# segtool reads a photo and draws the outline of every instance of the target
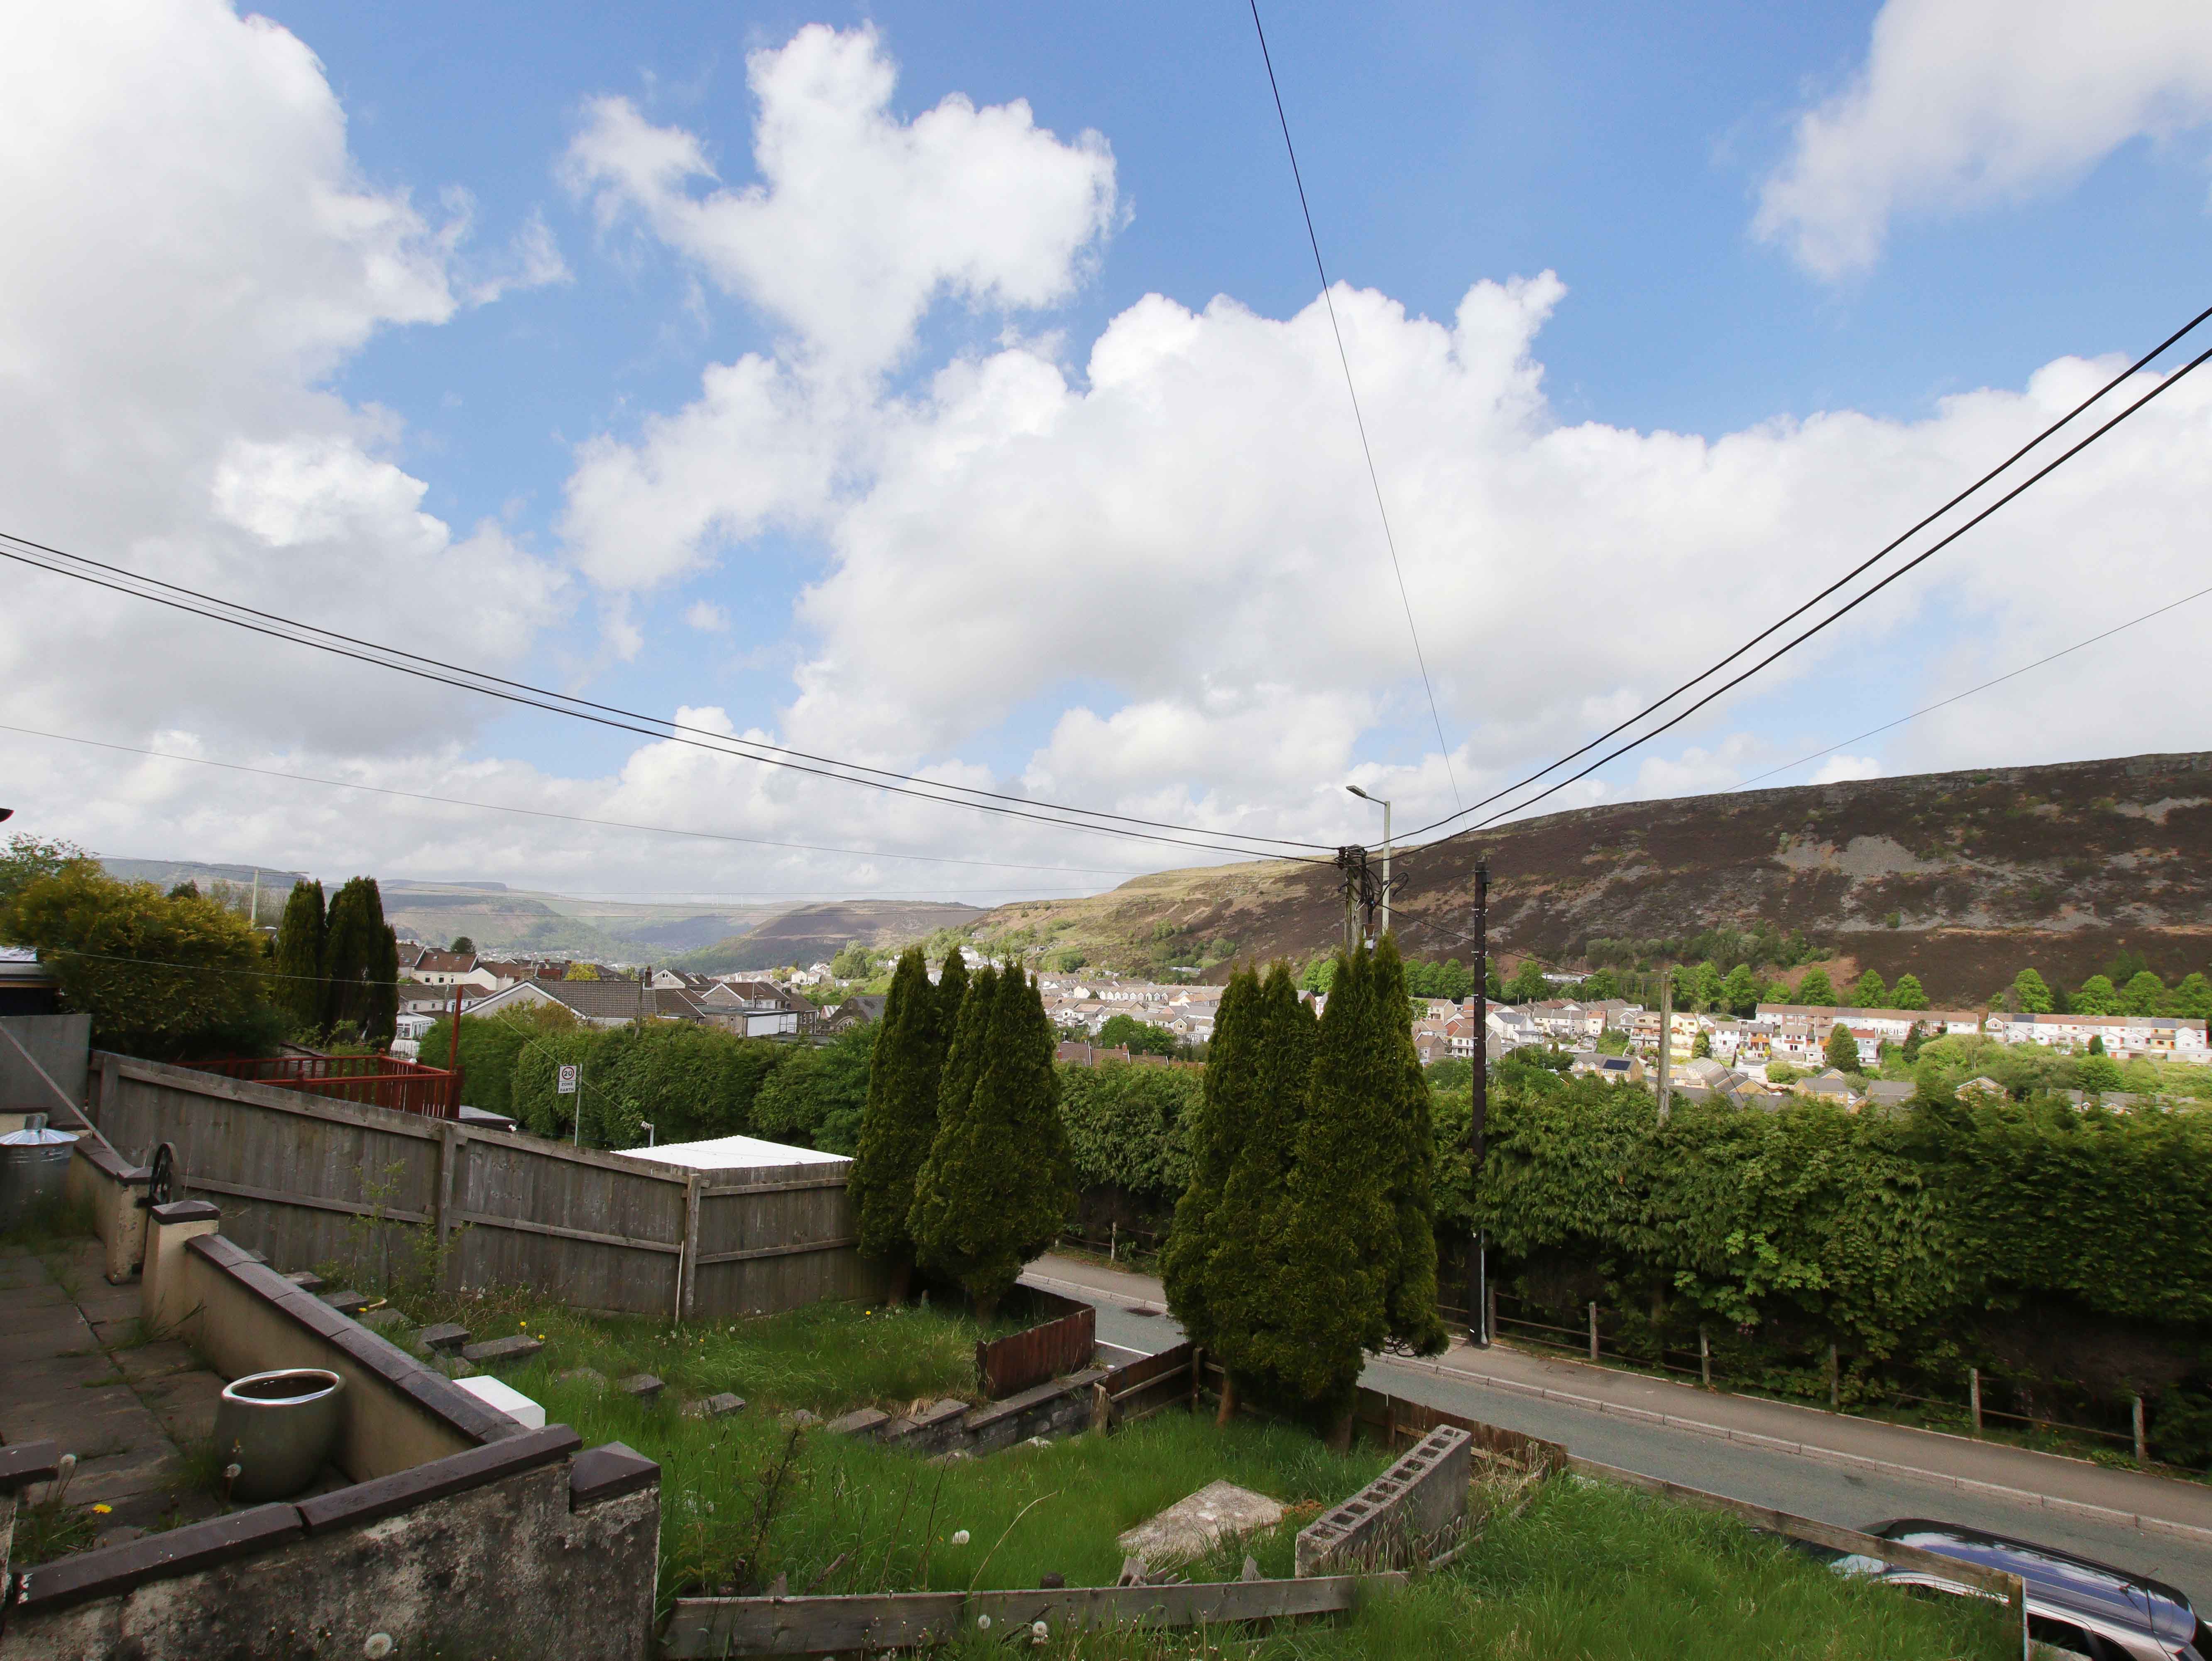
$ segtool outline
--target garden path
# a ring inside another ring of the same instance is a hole
[[[65,1497],[70,1506],[106,1506],[94,1544],[112,1544],[221,1511],[219,1501],[190,1484],[183,1448],[210,1437],[222,1379],[202,1367],[186,1345],[176,1341],[140,1342],[138,1283],[109,1286],[101,1272],[102,1249],[98,1240],[63,1239],[43,1248],[0,1246],[0,1442],[10,1444],[51,1439],[79,1459]]]

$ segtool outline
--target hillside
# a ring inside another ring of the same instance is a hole
[[[922,939],[941,928],[965,929],[986,915],[981,909],[963,904],[852,901],[803,905],[786,910],[749,929],[670,960],[672,965],[709,974],[748,968],[761,969],[795,964],[802,966],[832,958],[844,946],[854,941],[884,947]]]
[[[1424,958],[1466,957],[1477,852],[1490,860],[1492,949],[1510,964],[1531,955],[1552,967],[1583,968],[1593,939],[1680,940],[1714,926],[1803,931],[1838,972],[1916,973],[1937,1002],[1984,1000],[2031,963],[2048,978],[2076,983],[2126,948],[2170,982],[2212,959],[2212,752],[1929,775],[1591,807],[1528,819],[1401,856],[1396,921],[1405,950]],[[1204,962],[1219,940],[1243,956],[1304,958],[1337,940],[1343,915],[1335,871],[1271,863],[1157,873],[1091,898],[1010,905],[992,912],[975,932],[981,940],[1073,949],[1092,964],[1138,970]]]

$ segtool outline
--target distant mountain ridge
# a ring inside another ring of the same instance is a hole
[[[1425,958],[1468,956],[1476,857],[1489,858],[1491,948],[1510,962],[1530,955],[1555,968],[1583,967],[1592,940],[1680,940],[1717,926],[1801,930],[1849,972],[1915,973],[1936,1001],[1978,1001],[1994,995],[2023,966],[2075,984],[2124,950],[2141,953],[2168,983],[2212,961],[2212,752],[2186,752],[2020,768],[1990,769],[1593,806],[1517,822],[1397,855],[1405,884],[1394,904],[1402,949]],[[994,910],[976,931],[980,939],[1077,952],[1094,964],[1116,967],[1200,961],[1200,948],[1224,940],[1241,957],[1302,958],[1337,942],[1344,917],[1337,872],[1327,867],[1275,863],[1160,873],[1087,899],[1019,904]]]

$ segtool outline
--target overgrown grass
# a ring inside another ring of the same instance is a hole
[[[944,1463],[785,1422],[800,1407],[822,1415],[972,1394],[973,1322],[956,1312],[825,1305],[760,1319],[675,1331],[649,1322],[604,1319],[498,1299],[441,1299],[410,1314],[468,1321],[479,1338],[526,1329],[549,1348],[507,1379],[592,1444],[618,1439],[662,1463],[661,1607],[682,1595],[757,1592],[781,1579],[791,1594],[1032,1587],[1054,1573],[1073,1585],[1112,1584],[1122,1562],[1116,1536],[1213,1480],[1226,1478],[1285,1502],[1290,1512],[1279,1528],[1225,1545],[1176,1571],[1189,1579],[1235,1579],[1248,1552],[1268,1577],[1289,1576],[1297,1529],[1371,1478],[1387,1461],[1372,1447],[1335,1456],[1300,1429],[1243,1421],[1227,1428],[1172,1410],[1102,1439],[1086,1436]],[[1206,1655],[1325,1661],[1353,1657],[1655,1658],[1705,1653],[1845,1661],[1975,1661],[2008,1654],[2000,1612],[1917,1601],[1893,1590],[1848,1580],[1729,1519],[1621,1489],[1562,1478],[1540,1488],[1519,1513],[1492,1518],[1457,1562],[1340,1621],[1258,1633],[1115,1633],[1051,1637],[1039,1654],[1109,1660]],[[718,1420],[684,1418],[681,1404],[725,1390],[747,1398],[744,1413]],[[669,1386],[659,1402],[638,1402],[612,1386],[635,1372],[654,1372]],[[997,1656],[1008,1635],[975,1634],[951,1652]]]

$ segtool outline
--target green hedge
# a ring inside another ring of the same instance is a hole
[[[1628,1350],[1694,1349],[1702,1326],[1729,1372],[1785,1389],[1826,1390],[1816,1372],[1830,1342],[1843,1354],[1846,1396],[1878,1397],[1905,1389],[1957,1397],[1966,1366],[1977,1365],[2031,1398],[2115,1407],[2135,1392],[2160,1404],[2170,1457],[2205,1457],[2180,1431],[2212,1382],[2212,1119],[2202,1110],[2083,1111],[2055,1097],[1858,1114],[1807,1098],[1771,1112],[1680,1102],[1662,1128],[1650,1092],[1507,1068],[1492,1091],[1489,1157],[1479,1187],[1470,1193],[1463,1141],[1468,1111],[1457,1092],[1439,1101],[1440,1181],[1448,1217],[1489,1231],[1500,1281],[1564,1317],[1594,1298],[1613,1312]]]

